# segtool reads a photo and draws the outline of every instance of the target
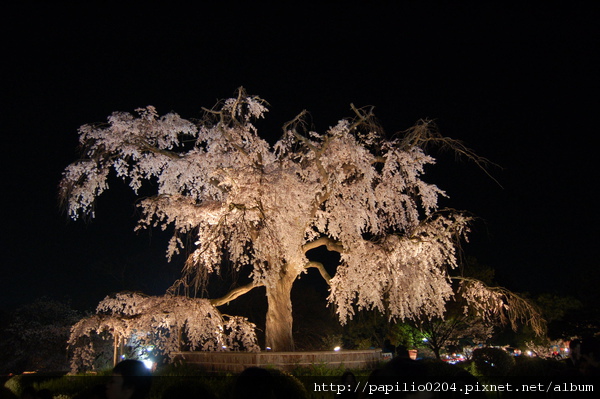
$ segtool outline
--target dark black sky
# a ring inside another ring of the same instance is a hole
[[[339,119],[351,115],[349,104],[374,105],[381,122],[390,133],[408,128],[420,118],[435,118],[443,134],[461,140],[504,169],[490,169],[502,188],[471,165],[443,162],[430,178],[451,195],[448,205],[474,212],[483,221],[474,226],[471,243],[465,246],[466,253],[493,267],[501,283],[517,291],[577,293],[581,282],[597,282],[598,209],[595,194],[598,179],[596,162],[599,77],[599,42],[598,13],[589,6],[571,4],[531,7],[470,6],[453,4],[388,6],[364,2],[327,6],[305,5],[272,7],[229,6],[191,9],[139,8],[24,7],[7,10],[2,17],[3,67],[3,230],[0,284],[0,303],[6,307],[44,296],[71,300],[80,307],[93,306],[107,293],[128,288],[160,295],[176,278],[182,259],[168,265],[165,260],[166,237],[159,232],[133,234],[135,218],[131,195],[117,187],[98,203],[98,218],[90,224],[68,221],[57,205],[57,187],[63,168],[76,159],[77,128],[84,123],[104,121],[112,111],[129,111],[151,104],[161,113],[175,111],[186,118],[200,117],[200,108],[232,95],[240,85],[272,104],[267,120],[260,126],[265,137],[277,138],[281,124],[308,108],[318,130],[325,130]]]

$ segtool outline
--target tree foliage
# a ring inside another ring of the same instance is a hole
[[[504,325],[509,325],[515,332],[520,324],[530,326],[535,335],[543,335],[546,331],[546,322],[541,313],[540,309],[531,301],[519,294],[511,291],[503,287],[491,287],[478,280],[466,277],[454,277],[461,282],[458,294],[468,304],[464,311],[473,313],[479,318],[489,323],[498,323]]]
[[[440,359],[442,351],[451,347],[458,347],[471,346],[483,344],[492,336],[493,329],[493,325],[477,317],[461,313],[455,313],[453,314],[446,314],[444,318],[433,318],[420,320],[415,323],[418,329],[423,335],[425,339],[424,345],[432,350],[436,358]]]
[[[81,315],[67,303],[47,298],[39,298],[31,303],[20,306],[3,317],[4,326],[0,326],[0,373],[19,373],[25,371],[60,371],[68,369],[68,360],[65,343],[68,338],[71,326],[79,320]]]
[[[256,341],[255,326],[242,317],[223,315],[205,299],[191,298],[167,295],[162,297],[148,296],[136,293],[121,293],[106,297],[97,307],[96,314],[82,319],[72,327],[68,344],[74,352],[71,368],[72,372],[94,368],[94,361],[99,354],[93,338],[107,332],[118,345],[129,341],[133,338],[136,344],[152,344],[157,351],[173,361],[175,355],[183,349],[213,351],[235,351],[239,350],[259,351]]]
[[[329,303],[334,306],[341,323],[348,321],[361,309],[385,311],[392,319],[443,316],[446,302],[453,294],[448,272],[457,265],[457,243],[466,236],[471,218],[467,213],[439,209],[438,198],[445,195],[444,191],[423,179],[426,167],[436,161],[425,150],[433,145],[447,146],[481,164],[486,160],[476,156],[460,142],[441,136],[431,121],[419,121],[415,127],[391,138],[386,137],[374,119],[371,108],[360,109],[352,107],[356,117],[341,120],[322,134],[308,129],[305,111],[284,126],[281,138],[272,146],[259,136],[254,122],[267,113],[266,102],[239,89],[236,96],[207,109],[201,122],[193,123],[172,112],[161,117],[152,106],[136,110],[138,115],[122,112],[113,113],[106,124],[81,126],[79,133],[83,158],[66,167],[60,186],[61,196],[71,217],[94,216],[94,200],[108,188],[110,173],[122,178],[137,194],[143,186],[154,193],[140,199],[139,228],[157,227],[174,231],[166,252],[169,258],[184,249],[184,235],[192,236],[182,278],[174,284],[171,293],[191,295],[203,292],[209,276],[223,272],[223,265],[248,276],[250,283],[238,286],[225,296],[210,301],[218,307],[259,286],[265,286],[268,303],[266,326],[266,345],[276,350],[293,350],[290,291],[294,281],[311,268],[316,268],[330,287]],[[321,246],[340,253],[340,262],[332,276],[332,269],[307,257],[307,252]],[[467,283],[464,287],[480,291],[486,288]],[[486,300],[493,302],[498,297],[488,296]]]

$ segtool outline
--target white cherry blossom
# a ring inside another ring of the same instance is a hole
[[[138,116],[122,112],[112,113],[106,125],[85,125],[79,130],[84,157],[66,168],[61,185],[62,196],[72,219],[92,212],[94,199],[108,189],[111,174],[121,178],[136,192],[142,187],[155,192],[139,202],[142,213],[138,228],[157,227],[174,231],[166,251],[169,258],[184,249],[183,234],[191,234],[193,245],[185,249],[190,255],[183,269],[183,275],[170,292],[185,294],[202,291],[208,275],[221,272],[224,264],[248,273],[251,282],[210,303],[218,307],[259,286],[265,286],[268,303],[265,345],[277,350],[293,350],[291,301],[290,294],[294,281],[311,268],[317,269],[330,286],[329,303],[334,306],[342,323],[353,317],[356,308],[386,310],[395,319],[442,315],[445,303],[453,294],[448,271],[457,265],[456,245],[467,234],[470,218],[463,213],[439,209],[438,198],[447,195],[440,188],[424,179],[425,167],[436,162],[426,151],[426,145],[438,143],[451,146],[481,162],[461,144],[441,136],[429,121],[421,121],[413,128],[394,138],[388,138],[374,122],[371,110],[352,108],[356,116],[340,121],[324,133],[304,130],[304,113],[285,125],[282,137],[272,146],[259,136],[253,121],[264,116],[267,110],[265,101],[240,89],[236,97],[222,102],[213,109],[206,109],[203,121],[195,124],[171,113],[161,117],[153,107],[138,109]],[[321,245],[341,254],[340,265],[325,265],[307,257],[308,251]],[[198,331],[190,332],[199,343],[206,336]],[[202,318],[211,313],[205,310],[196,314]]]

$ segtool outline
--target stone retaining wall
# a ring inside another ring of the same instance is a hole
[[[249,367],[274,367],[281,370],[289,370],[299,367],[307,367],[313,365],[323,365],[331,368],[344,367],[354,369],[360,369],[374,367],[382,358],[381,349],[375,350],[354,350],[299,352],[260,352],[256,353],[242,352],[180,352],[176,358],[186,363],[200,366],[209,371],[221,371],[240,372]]]

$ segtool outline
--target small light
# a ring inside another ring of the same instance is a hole
[[[272,350],[270,349],[272,348],[267,346],[266,349],[268,351]]]
[[[341,349],[341,347],[339,346],[337,346],[332,349],[335,351],[340,351]]]
[[[422,341],[424,342],[428,342],[428,339],[427,338],[423,338]]]

